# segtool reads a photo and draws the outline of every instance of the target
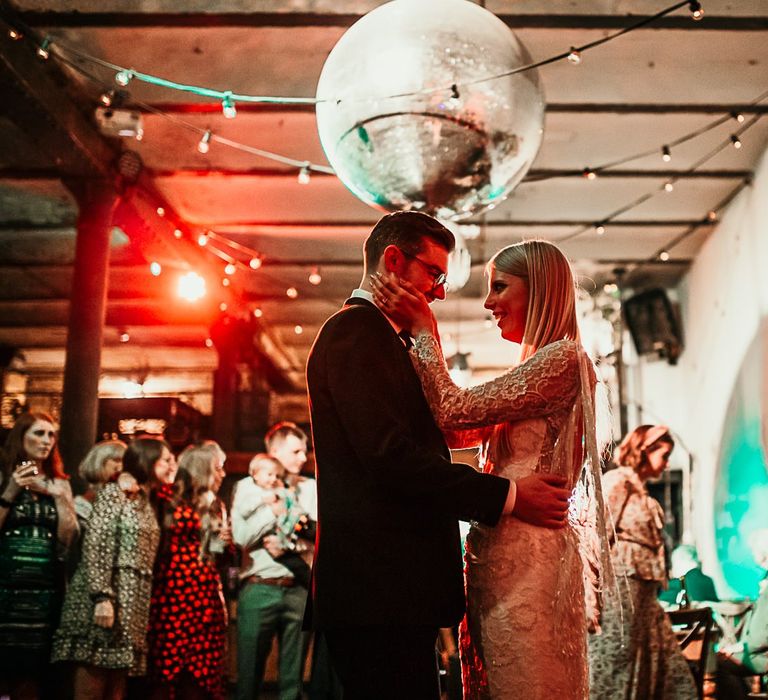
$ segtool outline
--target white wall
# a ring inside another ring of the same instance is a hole
[[[699,550],[705,568],[725,590],[715,557],[712,498],[723,421],[735,380],[745,354],[757,333],[762,319],[768,316],[768,155],[766,151],[757,169],[753,185],[742,191],[725,212],[719,225],[703,247],[679,289],[685,348],[677,366],[642,359],[631,372],[636,380],[629,398],[645,406],[645,420],[661,420],[676,431],[694,456],[694,472],[692,482],[693,510],[689,533]]]

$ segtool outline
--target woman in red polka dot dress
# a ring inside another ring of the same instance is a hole
[[[224,700],[223,682],[226,622],[226,616],[220,578],[209,556],[201,550],[201,542],[209,539],[203,535],[210,526],[207,510],[207,496],[214,479],[215,457],[210,450],[198,449],[185,450],[179,463],[179,469],[173,491],[158,495],[158,508],[163,540],[157,562],[151,603],[149,633],[149,652],[150,674],[155,689],[154,698]]]

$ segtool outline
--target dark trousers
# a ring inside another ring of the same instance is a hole
[[[716,682],[716,696],[717,700],[747,700],[750,692],[749,686],[745,677],[754,675],[751,671],[743,666],[732,661],[724,656],[718,655],[717,659]]]
[[[332,662],[344,689],[344,700],[439,700],[440,694],[435,648],[438,628],[406,626],[388,627],[368,626],[324,630]]]

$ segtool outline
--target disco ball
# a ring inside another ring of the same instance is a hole
[[[342,36],[325,62],[317,88],[317,122],[320,139],[328,159],[343,183],[361,200],[374,207],[385,211],[416,210],[447,220],[459,220],[489,209],[501,202],[523,178],[537,154],[543,131],[544,98],[536,70],[493,80],[489,78],[532,62],[526,49],[509,28],[488,10],[465,0],[394,0],[365,15]]]

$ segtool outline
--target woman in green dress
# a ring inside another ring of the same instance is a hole
[[[52,636],[59,617],[64,579],[64,561],[69,547],[76,538],[78,527],[70,485],[64,473],[60,456],[56,448],[56,428],[50,414],[35,412],[20,415],[8,436],[0,459],[0,691],[9,693],[14,700],[41,697],[43,681],[52,675],[45,670],[49,662]]]

